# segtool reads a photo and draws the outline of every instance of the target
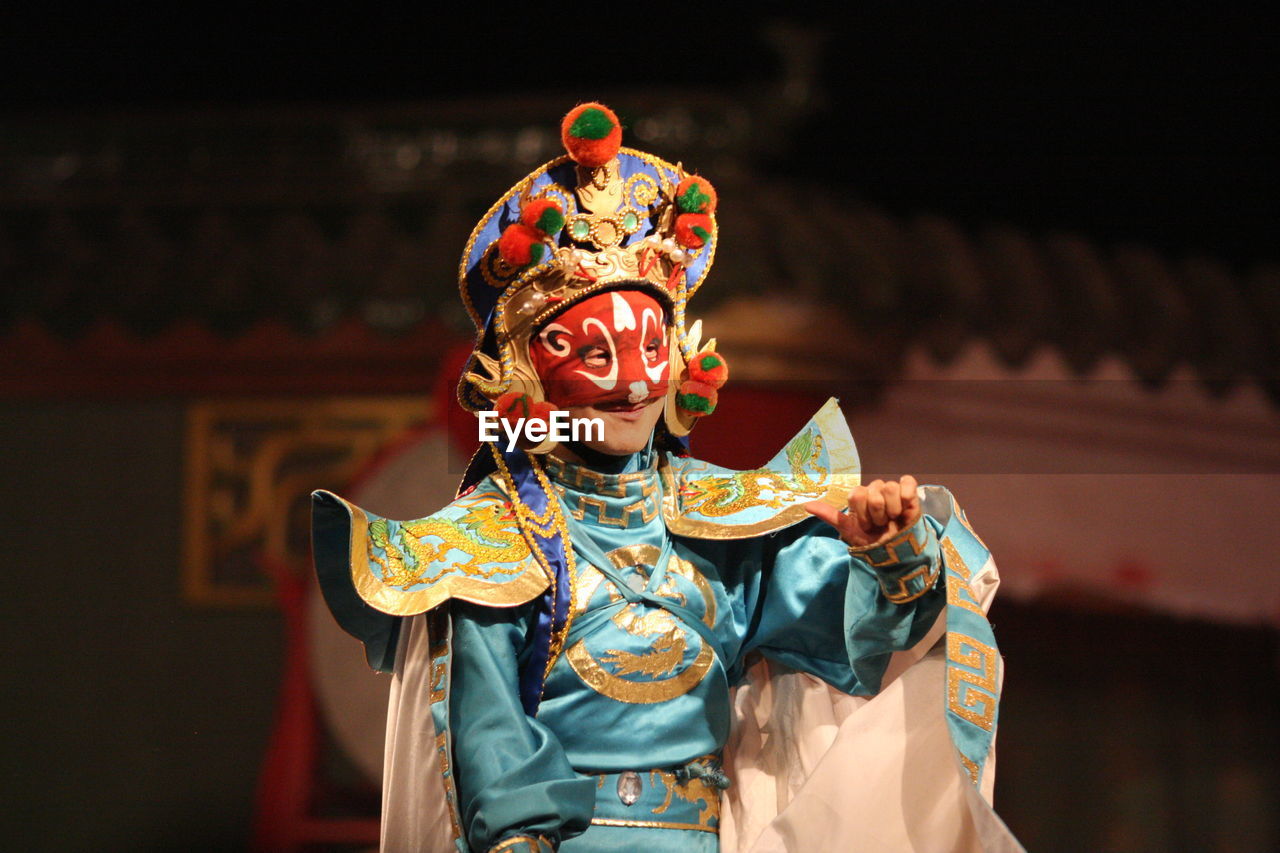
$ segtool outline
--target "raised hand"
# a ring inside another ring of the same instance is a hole
[[[849,495],[847,510],[838,510],[821,501],[809,502],[803,506],[809,512],[837,529],[842,540],[852,547],[864,547],[887,541],[916,522],[922,514],[917,482],[913,476],[905,475],[898,481],[875,480],[868,485],[855,487]]]

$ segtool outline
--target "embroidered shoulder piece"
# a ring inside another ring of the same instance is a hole
[[[532,556],[509,502],[491,479],[483,480],[472,493],[456,500],[437,513],[419,520],[397,521],[378,517],[328,492],[314,493],[316,560],[323,586],[340,581],[324,568],[337,561],[347,564],[346,580],[365,603],[383,613],[402,617],[425,612],[453,598],[491,606],[515,606],[531,600],[545,590],[549,583],[545,573]],[[331,534],[326,536],[320,527],[346,522],[345,543]],[[345,554],[321,554],[322,548],[345,544]]]
[[[765,467],[739,472],[694,459],[669,458],[661,467],[664,487],[663,514],[671,533],[701,539],[732,539],[752,537],[782,529],[810,517],[802,504],[819,499],[838,507],[845,507],[850,490],[860,482],[860,466],[856,447],[837,401],[832,397],[809,422]]]

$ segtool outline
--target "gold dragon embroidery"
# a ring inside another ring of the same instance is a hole
[[[382,568],[382,580],[384,584],[405,589],[416,585],[433,583],[452,571],[485,578],[510,572],[530,556],[527,544],[516,525],[514,512],[509,503],[489,497],[481,497],[457,503],[465,512],[455,519],[433,517],[399,524],[393,541],[390,524],[382,518],[370,523],[369,558]],[[381,558],[375,549],[380,547],[386,556]]]
[[[660,779],[666,789],[665,799],[662,804],[651,810],[654,815],[665,814],[670,807],[674,796],[691,804],[702,803],[699,814],[699,825],[710,826],[713,819],[718,819],[720,814],[719,799],[719,791],[700,778],[692,778],[681,784],[672,772],[653,770],[650,774],[650,784],[655,787]]]
[[[612,620],[630,634],[642,638],[657,635],[648,648],[639,655],[616,649],[608,649],[607,654],[601,657],[602,661],[612,665],[617,675],[641,674],[651,677],[656,677],[674,672],[683,661],[687,645],[683,632],[675,623],[674,619],[663,611],[652,611],[637,615],[628,608],[618,615],[631,617],[627,619],[616,617]]]
[[[728,475],[683,479],[679,488],[684,513],[696,512],[705,517],[727,517],[752,507],[763,506],[776,509],[796,503],[801,498],[822,496],[826,491],[827,468],[819,464],[822,453],[822,437],[815,429],[800,434],[786,446],[784,452],[791,469],[789,477],[766,469],[732,472]]]
[[[598,692],[622,702],[645,703],[664,701],[684,694],[701,682],[714,661],[714,651],[704,642],[692,663],[684,663],[689,646],[688,630],[674,616],[664,610],[643,605],[628,605],[609,620],[627,635],[647,643],[639,652],[609,647],[597,659],[581,640],[569,649],[566,655],[571,666],[586,683]],[[711,627],[715,624],[716,602],[711,587],[693,565],[674,555],[668,566],[668,574],[653,592],[688,607],[690,598],[677,582],[677,577],[692,585],[702,597],[705,610],[704,623]],[[617,568],[634,567],[637,581],[646,582],[650,575],[649,567],[657,558],[660,550],[651,545],[634,545],[616,549],[607,555]],[[582,598],[577,606],[585,609],[604,576],[592,569],[596,575],[595,582],[581,584]],[[607,600],[617,602],[622,598],[621,593],[609,583]],[[631,680],[626,676],[636,676],[651,680]]]

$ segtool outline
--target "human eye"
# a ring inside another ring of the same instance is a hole
[[[605,348],[598,345],[589,345],[579,350],[579,355],[585,367],[596,369],[608,367],[610,362],[610,352]]]

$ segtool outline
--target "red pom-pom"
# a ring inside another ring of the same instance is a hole
[[[552,413],[556,410],[555,406],[548,402],[536,402],[531,405],[528,417],[531,420],[538,420],[546,423],[550,427]]]
[[[553,405],[546,401],[535,402],[528,395],[516,392],[507,392],[497,398],[494,405],[495,410],[501,419],[509,424],[513,431],[521,419],[526,420],[525,429],[527,429],[528,421],[541,421],[550,428],[552,413],[556,410]],[[519,442],[522,447],[530,447],[530,442],[524,438],[525,431],[521,429]]]
[[[708,214],[684,213],[676,217],[674,237],[679,244],[687,248],[694,249],[702,247],[711,237],[713,229],[711,218]]]
[[[616,115],[606,106],[593,102],[580,105],[569,112],[562,122],[561,139],[570,157],[581,166],[593,168],[605,165],[616,156],[621,145],[622,132],[620,123]]]
[[[716,192],[710,182],[700,176],[692,175],[683,179],[676,189],[675,198],[679,210],[683,213],[711,214],[715,212],[718,199]]]
[[[528,395],[516,392],[506,392],[498,397],[494,404],[495,410],[501,419],[514,425],[521,418],[528,418],[536,405]]]
[[[718,401],[718,394],[716,389],[707,384],[692,380],[682,382],[676,396],[676,405],[683,411],[693,417],[701,417],[712,413]]]
[[[526,225],[539,231],[548,236],[556,234],[564,227],[565,217],[557,200],[547,198],[532,200],[521,208],[521,222]]]
[[[695,355],[688,365],[688,375],[691,380],[707,385],[715,389],[721,388],[727,380],[728,374],[727,363],[720,354],[709,350],[705,350]]]
[[[547,248],[543,242],[545,235],[537,229],[523,223],[515,223],[505,229],[499,241],[499,252],[504,261],[515,267],[523,267],[539,262],[545,257]]]

